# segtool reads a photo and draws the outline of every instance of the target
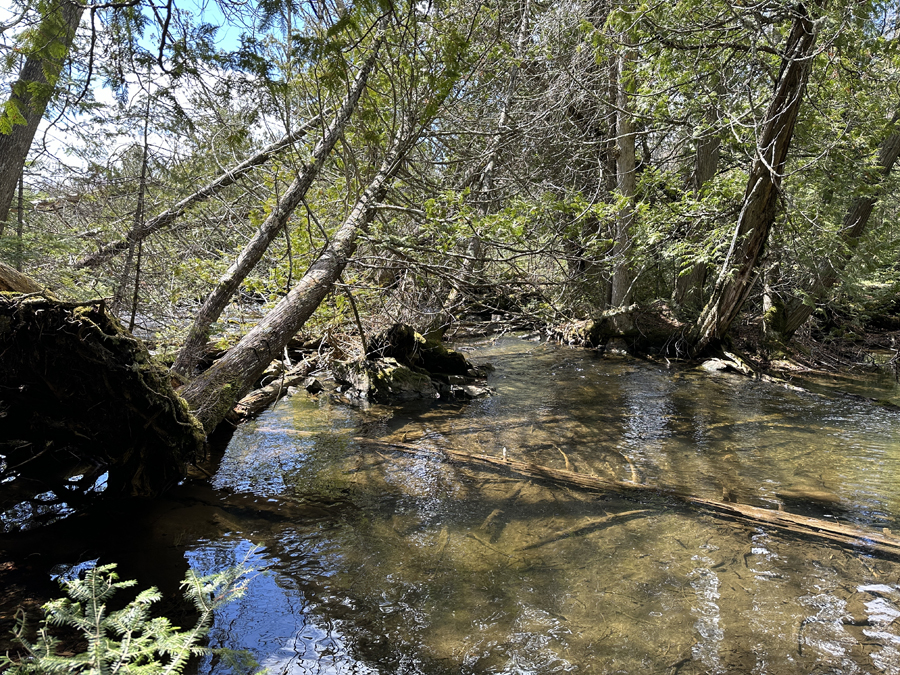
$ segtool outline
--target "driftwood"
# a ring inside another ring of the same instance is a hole
[[[238,402],[233,409],[232,421],[237,422],[246,420],[259,414],[287,393],[288,387],[297,386],[305,380],[314,367],[312,362],[304,361],[286,372],[269,385],[253,391]]]
[[[739,503],[723,502],[701,498],[670,489],[627,481],[622,481],[548,467],[530,463],[449,449],[430,451],[408,443],[391,442],[359,437],[361,443],[386,447],[409,454],[444,457],[453,461],[492,467],[559,485],[587,491],[611,492],[631,498],[662,497],[730,519],[773,527],[786,532],[833,541],[845,547],[900,557],[900,538],[885,530],[881,532],[770,509],[761,508]]]

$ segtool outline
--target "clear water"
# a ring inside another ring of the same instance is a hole
[[[723,498],[876,528],[900,529],[900,416],[867,403],[808,395],[743,379],[505,338],[475,346],[469,357],[496,365],[489,383],[498,395],[466,404],[355,409],[298,395],[237,430],[214,480],[218,501],[184,505],[162,524],[193,568],[205,573],[239,561],[257,544],[253,559],[263,572],[252,579],[248,594],[216,615],[212,645],[249,649],[270,675],[312,673],[900,673],[900,564],[829,544],[721,519],[652,495],[644,502],[542,484],[510,474],[391,450],[364,439],[405,442],[429,450],[450,448],[549,466],[678,489],[715,500]],[[228,673],[226,663],[211,657],[198,666],[201,673]]]

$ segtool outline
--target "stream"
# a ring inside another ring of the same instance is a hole
[[[139,574],[166,567],[179,579],[187,565],[203,574],[247,559],[258,568],[245,596],[217,613],[210,645],[250,651],[269,675],[369,673],[429,674],[460,673],[900,673],[900,563],[831,544],[723,519],[653,494],[643,501],[552,486],[496,470],[393,451],[365,440],[407,443],[431,452],[447,448],[679,490],[708,499],[729,500],[882,530],[900,530],[900,414],[852,398],[824,397],[679,365],[613,357],[508,336],[463,346],[472,362],[495,365],[488,383],[497,395],[476,401],[355,408],[301,392],[236,430],[210,486],[182,486],[118,546],[128,572]],[[228,662],[212,655],[197,666],[198,673],[229,674]]]

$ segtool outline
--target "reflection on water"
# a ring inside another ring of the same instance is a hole
[[[726,520],[653,497],[645,505],[607,495],[589,494],[423,456],[404,455],[358,440],[363,437],[498,456],[585,473],[681,489],[699,496],[776,508],[878,528],[897,528],[897,414],[849,400],[830,401],[727,375],[713,375],[506,338],[478,346],[470,356],[496,364],[490,383],[498,395],[469,403],[358,410],[297,396],[237,431],[214,482],[223,494],[246,493],[260,511],[231,511],[216,518],[220,534],[185,542],[190,565],[203,573],[241,561],[252,543],[264,546],[254,555],[264,572],[253,579],[246,597],[217,614],[212,637],[215,646],[250,649],[269,673],[809,673],[900,672],[900,564]],[[200,673],[227,673],[228,665],[212,657],[200,665]],[[260,517],[268,508],[279,517]]]

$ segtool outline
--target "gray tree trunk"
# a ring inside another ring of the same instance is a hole
[[[322,116],[317,116],[224,173],[203,187],[165,211],[135,227],[121,240],[104,245],[96,252],[85,257],[75,264],[75,268],[96,267],[120,252],[129,250],[134,245],[175,222],[189,208],[209,199],[222,190],[232,185],[254,168],[262,165],[282,150],[302,138],[313,128],[322,123]]]
[[[219,361],[184,387],[180,392],[208,434],[218,425],[241,398],[247,394],[271,361],[280,355],[285,345],[299,331],[334,285],[355,250],[358,234],[368,226],[374,216],[377,203],[383,199],[391,181],[403,159],[418,137],[417,133],[401,133],[395,140],[380,168],[342,225],[332,237],[320,258],[313,264],[287,296],[249,333]]]
[[[256,265],[277,235],[283,230],[294,211],[302,201],[334,146],[342,134],[354,111],[366,84],[369,74],[375,65],[382,40],[378,40],[370,56],[358,74],[345,100],[323,136],[318,142],[309,161],[292,182],[276,206],[241,252],[236,260],[220,279],[201,307],[171,370],[185,376],[191,376],[206,343],[210,325],[217,320],[243,281]]]
[[[0,236],[8,220],[17,185],[36,132],[60,75],[84,11],[84,6],[77,2],[58,0],[43,19],[39,29],[42,51],[28,56],[16,82],[12,86],[12,91],[6,106],[14,106],[25,120],[25,124],[15,124],[9,134],[0,134]],[[47,56],[49,52],[58,50],[61,55],[54,57]]]
[[[635,220],[636,166],[635,129],[633,117],[630,112],[632,95],[628,87],[634,76],[633,72],[634,50],[627,43],[618,58],[616,102],[617,113],[616,132],[617,145],[616,162],[616,187],[618,195],[624,201],[616,216],[614,237],[611,252],[614,267],[611,281],[610,304],[613,308],[626,306],[631,303],[634,272],[629,257],[632,241],[632,230]],[[627,329],[631,327],[630,315],[621,315],[615,319],[618,329]]]
[[[757,277],[757,267],[764,250],[775,215],[783,171],[809,74],[810,66],[816,39],[816,24],[810,18],[803,4],[795,8],[795,16],[782,61],[781,71],[757,141],[756,156],[750,170],[745,194],[731,244],[709,300],[695,325],[690,338],[694,352],[698,353],[722,339],[743,306]]]
[[[806,293],[812,302],[806,302],[795,296],[784,306],[781,339],[789,340],[794,334],[808,319],[814,310],[816,301],[822,300],[837,281],[840,274],[849,261],[866,227],[874,207],[880,196],[883,181],[891,172],[900,154],[900,132],[895,131],[884,139],[879,148],[877,173],[869,183],[869,193],[872,187],[876,188],[875,193],[856,198],[844,216],[839,237],[846,251],[833,261],[825,260],[817,271],[817,276]],[[900,116],[896,114],[891,122],[891,127],[895,127]]]

